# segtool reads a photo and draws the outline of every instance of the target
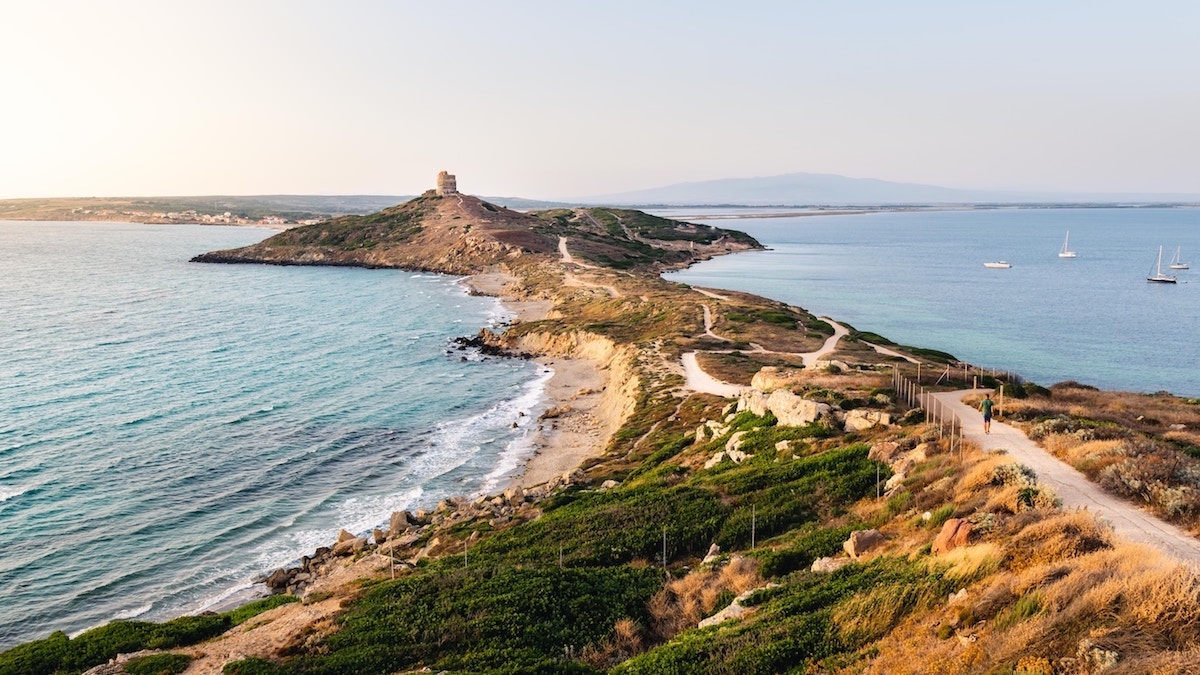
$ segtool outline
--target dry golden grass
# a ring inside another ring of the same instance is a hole
[[[1104,673],[1200,673],[1196,658],[1200,653],[1200,579],[1195,572],[1145,548],[1108,542],[1106,529],[1087,512],[1059,513],[1029,512],[1009,524],[1015,529],[1007,544],[1000,532],[995,542],[959,549],[929,564],[949,565],[948,573],[981,580],[967,587],[965,598],[931,604],[930,611],[915,613],[872,645],[873,659],[839,671],[900,675],[924,673],[1093,673],[1108,665]],[[1023,557],[1015,566],[1011,556],[1019,547]],[[1005,570],[994,563],[1001,555],[1009,563]],[[862,605],[878,598],[865,595]]]
[[[717,609],[717,601],[724,595],[736,595],[763,585],[756,561],[747,558],[735,557],[719,569],[694,571],[681,578],[672,580],[648,603],[654,632],[663,639],[668,639],[687,629],[695,627],[700,621]]]
[[[986,542],[975,545],[960,547],[929,561],[931,569],[939,568],[943,569],[946,576],[956,579],[975,579],[988,576],[999,569],[1002,551],[996,543]]]

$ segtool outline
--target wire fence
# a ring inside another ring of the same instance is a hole
[[[932,395],[931,391],[902,375],[898,368],[893,368],[893,388],[902,402],[909,408],[923,410],[925,422],[937,428],[939,440],[949,439],[950,452],[961,452],[963,448],[963,423],[961,418],[946,405]]]

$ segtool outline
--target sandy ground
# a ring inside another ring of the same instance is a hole
[[[600,413],[600,403],[603,391],[607,384],[607,373],[599,369],[594,362],[581,359],[545,358],[537,361],[555,371],[547,385],[546,395],[550,400],[548,414],[541,419],[534,443],[536,450],[515,482],[523,487],[535,486],[575,469],[586,459],[601,454],[611,434],[616,431],[616,420],[605,419]]]
[[[600,410],[601,395],[607,384],[607,372],[600,369],[596,363],[588,360],[557,357],[537,358],[538,363],[554,371],[546,389],[546,395],[549,400],[548,414],[541,419],[534,441],[535,453],[527,462],[522,472],[513,482],[524,487],[535,486],[575,469],[586,459],[601,453],[610,435],[617,430],[617,420],[605,419]],[[519,300],[506,293],[507,287],[517,279],[504,273],[486,273],[469,277],[464,282],[477,293],[500,297],[504,307],[522,321],[532,321],[544,318],[554,306],[551,300]]]

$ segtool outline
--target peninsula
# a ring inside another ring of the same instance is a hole
[[[1108,673],[1187,672],[1200,654],[1200,582],[1192,556],[1200,517],[1200,412],[1195,402],[1172,397],[1108,394],[1067,382],[1047,388],[974,370],[948,354],[894,343],[765,297],[665,282],[660,271],[760,246],[745,234],[609,207],[519,213],[458,192],[447,174],[431,192],[373,214],[345,216],[288,230],[249,247],[197,255],[196,262],[364,266],[465,274],[477,292],[499,295],[517,317],[499,332],[482,331],[472,339],[495,352],[531,355],[578,379],[551,385],[541,449],[524,476],[501,494],[462,496],[417,512],[398,512],[372,532],[352,532],[264,579],[276,595],[238,610],[156,624],[120,621],[70,639],[59,634],[0,653],[0,675],[54,672],[283,674],[336,673]],[[1027,435],[1092,478],[1094,490],[1134,500],[1180,527],[1172,550],[1156,541],[1133,544],[1089,511],[1064,509],[1056,485],[1023,464]],[[977,387],[998,392],[997,442],[984,440],[978,414],[957,403]]]

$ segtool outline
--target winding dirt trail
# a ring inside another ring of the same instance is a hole
[[[685,378],[685,389],[695,392],[712,394],[725,397],[738,396],[750,387],[723,382],[709,375],[699,364],[697,356],[699,352],[694,351],[682,354],[682,362]],[[823,357],[835,351],[840,340],[850,332],[846,327],[826,317],[820,317],[834,328],[834,334],[828,338],[817,351],[802,353],[768,351],[757,345],[748,353],[766,353],[785,354],[801,358],[805,367],[811,367]],[[707,304],[702,304],[705,329],[704,335],[723,341],[730,340],[712,332],[713,323],[712,314]],[[725,349],[706,353],[731,353]],[[704,295],[714,295],[700,290]]]
[[[981,412],[961,402],[964,396],[991,390],[961,390],[934,394],[934,398],[950,408],[964,423],[964,436],[987,451],[1004,450],[1017,461],[1033,470],[1039,481],[1053,489],[1065,508],[1086,508],[1112,525],[1117,535],[1128,541],[1152,546],[1170,556],[1200,570],[1200,541],[1178,527],[1166,522],[1128,502],[1107,493],[1071,466],[1051,455],[1015,427],[993,420],[990,434],[984,434]]]
[[[622,297],[622,292],[614,286],[596,283],[581,278],[570,272],[564,272],[564,284],[570,286],[605,289],[614,297]],[[566,237],[560,235],[558,245],[560,260],[563,264],[568,264],[589,269],[600,269],[596,266],[581,262],[574,258],[569,252]]]

